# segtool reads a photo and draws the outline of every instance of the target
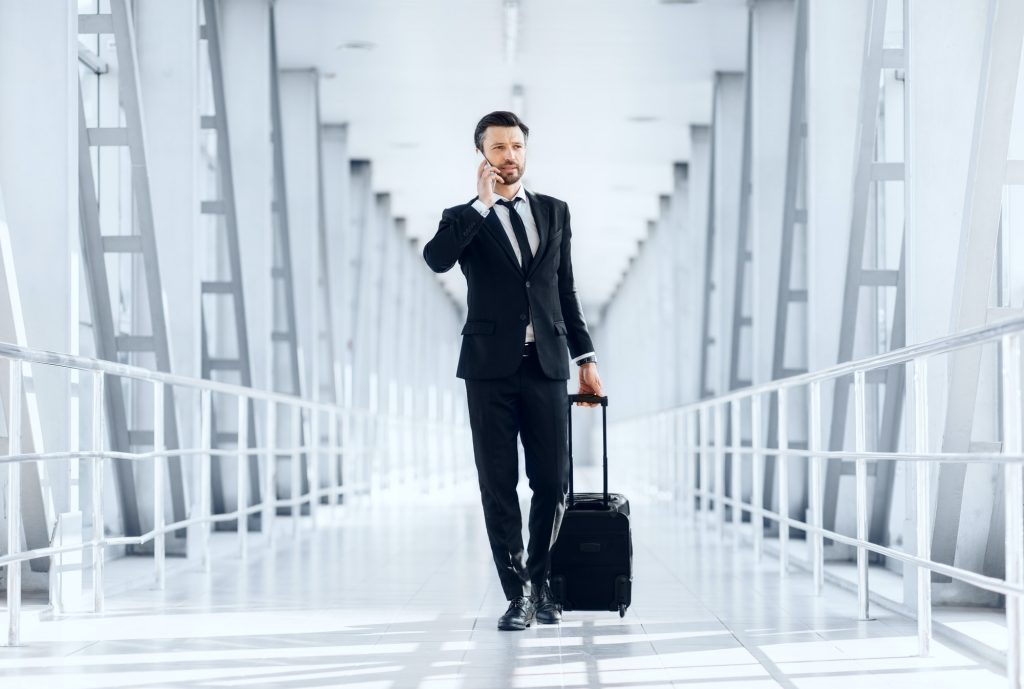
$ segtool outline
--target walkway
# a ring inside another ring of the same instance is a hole
[[[326,516],[332,526],[313,533],[306,523],[296,539],[286,519],[278,521],[279,546],[270,553],[254,535],[248,564],[239,563],[231,533],[214,534],[220,556],[209,576],[186,560],[169,560],[168,588],[163,592],[151,590],[150,559],[115,560],[108,568],[112,581],[106,614],[50,621],[26,614],[23,649],[0,649],[0,685],[35,689],[121,687],[143,688],[190,687],[401,689],[504,689],[524,687],[688,687],[741,688],[947,687],[979,689],[1007,686],[1002,675],[936,641],[932,658],[917,658],[914,622],[882,611],[870,622],[854,621],[855,597],[830,585],[822,597],[813,596],[808,575],[798,572],[781,582],[774,558],[756,568],[749,550],[718,541],[712,529],[695,530],[668,506],[634,503],[635,572],[634,603],[623,620],[613,613],[566,613],[560,626],[535,626],[522,633],[497,632],[495,621],[506,605],[489,560],[475,485],[443,496],[391,496],[372,505],[353,505]]]

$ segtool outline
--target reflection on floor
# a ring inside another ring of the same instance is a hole
[[[136,583],[110,595],[106,614],[54,620],[26,615],[23,648],[0,648],[0,685],[13,688],[334,687],[373,689],[504,689],[522,687],[744,687],[929,687],[1005,687],[1001,674],[936,642],[932,658],[917,658],[914,622],[882,611],[871,622],[856,622],[854,596],[829,586],[824,597],[813,596],[808,576],[800,571],[781,581],[774,558],[755,567],[748,547],[738,548],[675,514],[670,505],[633,500],[635,551],[634,603],[623,620],[615,613],[566,613],[560,626],[534,626],[524,632],[498,632],[495,622],[506,606],[489,558],[475,485],[433,496],[393,495],[372,504],[352,504],[324,517],[327,527],[313,532],[306,523],[295,539],[287,522],[277,524],[278,546],[269,552],[254,534],[247,565],[239,561],[230,533],[213,535],[221,555],[208,576],[188,561],[172,561],[166,592],[151,590],[149,559],[114,560],[109,570]]]

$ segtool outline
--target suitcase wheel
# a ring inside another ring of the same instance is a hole
[[[626,605],[622,604],[621,603],[618,607],[620,618],[623,618],[626,612]]]

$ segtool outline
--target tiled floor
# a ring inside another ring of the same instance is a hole
[[[696,528],[668,505],[633,500],[635,563],[633,605],[623,620],[613,613],[566,613],[560,626],[534,626],[522,633],[498,632],[494,623],[506,606],[488,555],[477,493],[470,489],[433,497],[393,496],[372,505],[351,505],[329,516],[330,526],[292,538],[289,524],[278,522],[279,546],[270,553],[254,535],[249,564],[239,563],[230,533],[213,536],[223,554],[208,576],[187,561],[172,561],[166,592],[150,589],[148,561],[138,558],[110,563],[112,575],[128,573],[141,584],[109,596],[106,614],[54,620],[26,615],[23,648],[0,648],[0,686],[13,688],[174,687],[338,687],[372,689],[505,689],[521,687],[696,687],[961,688],[1005,687],[1005,677],[936,642],[932,658],[917,658],[914,622],[879,611],[878,620],[854,621],[855,598],[830,586],[823,597],[813,596],[808,576],[798,571],[781,581],[774,558],[755,567],[748,547],[737,548],[707,528]]]

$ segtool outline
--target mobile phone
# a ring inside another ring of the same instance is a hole
[[[496,168],[486,157],[482,150],[480,153],[484,160],[487,165],[491,168]],[[501,174],[499,170],[494,173],[497,174],[498,178],[503,184],[505,183],[504,178]]]

